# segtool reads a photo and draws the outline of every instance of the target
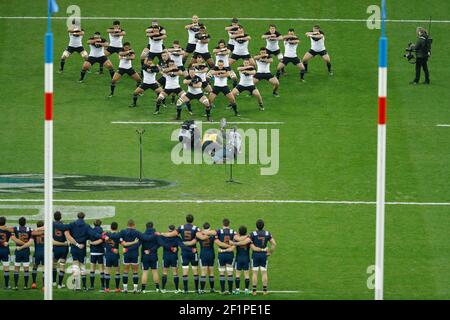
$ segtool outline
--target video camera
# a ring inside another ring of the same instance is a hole
[[[406,53],[402,56],[405,58],[406,58],[409,63],[414,64],[415,64],[416,60],[415,51],[415,47],[413,43],[411,42],[409,42],[407,47],[405,50]]]

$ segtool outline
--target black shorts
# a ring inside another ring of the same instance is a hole
[[[229,94],[231,92],[228,86],[218,87],[220,86],[214,86],[212,92],[216,95],[220,95],[218,94],[223,93],[225,95]]]
[[[236,60],[236,61],[240,59],[250,59],[251,57],[251,55],[250,54],[244,55],[238,55],[233,53],[231,56],[231,59]]]
[[[158,83],[146,84],[148,83],[141,83],[139,87],[140,88],[144,90],[145,91],[149,89],[152,89],[154,92],[158,87],[159,89],[159,87]]]
[[[266,48],[267,53],[270,55],[278,56],[277,55],[281,53],[280,49],[273,51],[270,50]]]
[[[255,79],[262,80],[269,80],[273,78],[274,76],[270,73],[256,73],[254,77]]]
[[[95,57],[89,56],[87,62],[88,62],[92,65],[96,64],[94,63],[100,63],[98,64],[102,65],[109,59],[105,56],[99,57]]]
[[[257,88],[254,85],[250,86],[243,86],[238,84],[236,87],[236,89],[240,92],[238,93],[242,93],[244,91],[249,91],[250,93],[254,93],[252,92]]]
[[[66,50],[71,54],[74,52],[76,52],[80,53],[84,51],[85,51],[83,46],[79,47],[74,47],[68,46]]]
[[[189,53],[193,53],[195,51],[196,45],[197,44],[194,44],[188,43],[186,47],[186,48],[185,52]]]
[[[193,53],[193,57],[195,60],[198,56],[202,56],[202,58],[206,61],[210,59],[211,59],[211,54],[209,52],[205,53],[201,53],[195,52]]]
[[[227,48],[232,52],[234,49],[234,45],[232,44],[227,44]]]
[[[200,100],[204,95],[203,93],[195,94],[193,94],[189,92],[186,95],[186,96],[190,101],[195,100]]]
[[[298,57],[293,58],[289,57],[283,57],[282,61],[281,62],[285,65],[289,65],[287,64],[291,63],[295,65],[297,65],[302,62],[301,61]]]
[[[323,56],[328,54],[327,50],[322,50],[324,51],[317,52],[311,49],[308,52],[313,56],[314,56],[318,55]]]
[[[179,88],[171,89],[164,89],[164,92],[168,95],[174,94],[179,95],[182,90],[180,86]]]
[[[126,69],[122,68],[118,68],[118,71],[117,72],[121,75],[128,74],[130,76],[134,75],[137,72],[132,68]]]
[[[162,53],[157,53],[149,52],[147,56],[149,60],[153,60],[156,57],[158,57],[158,61],[159,61],[163,58],[161,58]]]
[[[110,46],[106,48],[106,52],[107,51],[111,54],[118,53],[124,49],[121,47],[114,47]]]
[[[209,84],[209,82],[207,81],[203,81],[202,83],[202,87],[203,89],[207,87]]]

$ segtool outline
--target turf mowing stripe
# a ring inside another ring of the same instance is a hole
[[[306,204],[333,204],[356,205],[375,205],[376,201],[357,201],[311,200],[282,200],[252,199],[245,200],[233,199],[206,199],[202,200],[188,199],[145,199],[141,200],[131,199],[83,199],[79,200],[73,199],[54,199],[54,202],[69,203],[283,203]],[[450,202],[386,202],[387,205],[401,205],[424,206],[450,206]],[[0,203],[3,202],[42,202],[42,199],[0,199]]]
[[[367,19],[324,18],[280,18],[272,17],[274,18],[266,17],[257,18],[255,17],[245,17],[243,18],[239,18],[239,20],[257,21],[313,21],[336,22],[367,22]],[[81,17],[81,19],[90,20],[112,20],[116,19],[121,20],[150,20],[154,19],[159,20],[180,20],[182,21],[187,20],[189,21],[193,18],[189,17]],[[397,19],[388,19],[384,22],[403,23],[429,23],[431,20],[419,20]],[[39,16],[2,16],[0,19],[31,19],[29,20],[47,19],[47,17]],[[221,20],[228,21],[233,18],[213,17],[202,17],[201,20]],[[432,20],[431,23],[450,23],[450,20]],[[61,20],[65,20],[69,17],[51,17],[51,19]]]
[[[175,124],[179,125],[183,123],[183,122],[172,121],[161,122],[163,121],[157,122],[152,122],[132,121],[113,121],[115,122],[111,122],[111,124],[139,124],[160,125],[171,125]],[[229,124],[252,124],[271,125],[284,124],[284,122],[267,122],[247,121],[242,121],[240,122],[226,122]],[[202,124],[220,124],[220,122],[215,121],[217,122],[202,122]]]
[[[450,124],[437,124],[439,125],[435,125],[438,127],[450,127]]]

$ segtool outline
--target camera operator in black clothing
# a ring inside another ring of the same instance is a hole
[[[416,64],[415,62],[416,69],[416,73],[415,78],[410,84],[416,85],[419,83],[421,70],[423,68],[425,75],[425,79],[424,84],[430,84],[429,72],[428,67],[428,59],[431,54],[431,39],[428,35],[427,30],[421,27],[417,27],[416,33],[418,38],[415,45],[411,45],[410,49],[414,50],[416,54]]]

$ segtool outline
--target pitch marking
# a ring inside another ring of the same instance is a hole
[[[375,205],[376,201],[346,201],[324,200],[286,200],[250,199],[246,200],[232,199],[206,199],[202,200],[190,199],[145,199],[141,200],[129,199],[84,199],[80,200],[72,199],[55,199],[54,202],[58,203],[200,203],[275,203],[311,204],[330,204],[337,205],[335,204],[352,205]],[[450,206],[450,202],[400,202],[386,202],[386,205],[401,205],[424,206]],[[3,202],[43,202],[43,199],[0,199],[0,203]]]
[[[367,19],[335,18],[297,18],[263,17],[259,18],[251,17],[243,17],[238,20],[259,21],[308,21],[341,22],[367,22]],[[90,20],[144,20],[149,21],[153,19],[160,20],[169,20],[180,21],[191,20],[191,17],[81,17],[81,19]],[[47,16],[2,16],[0,19],[22,20],[26,19],[31,20],[49,19]],[[429,23],[429,20],[392,19],[387,19],[386,22],[399,23]],[[201,20],[208,20],[229,21],[233,18],[225,17],[202,17]],[[431,23],[450,23],[450,20],[432,20]],[[54,20],[67,20],[68,17],[50,17]]]

